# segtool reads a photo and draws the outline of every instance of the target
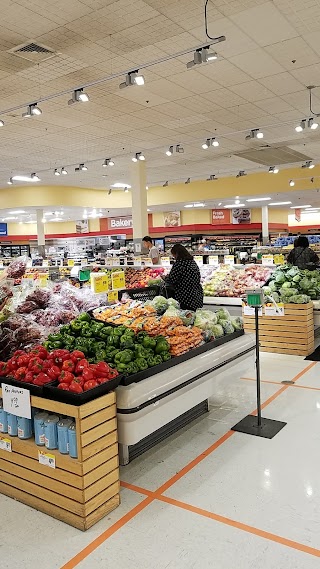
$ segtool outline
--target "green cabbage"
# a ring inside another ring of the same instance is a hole
[[[216,311],[216,315],[218,319],[218,322],[220,322],[220,320],[229,320],[230,322],[231,317],[229,312],[226,308],[222,307]]]
[[[165,297],[161,296],[157,296],[152,300],[151,305],[154,307],[158,314],[163,314],[167,309],[169,305],[168,301]]]
[[[176,308],[180,308],[180,306],[179,302],[175,299],[173,298],[169,298],[167,301],[169,306],[174,306]]]
[[[216,324],[211,326],[211,330],[214,337],[217,338],[221,337],[224,335],[224,331],[221,325],[220,324]]]
[[[280,271],[275,275],[275,279],[276,283],[284,283],[286,281],[286,277],[284,273],[281,271]]]
[[[243,328],[243,320],[239,315],[238,317],[232,318],[231,321],[232,327],[233,325],[234,330],[242,330]]]
[[[293,303],[302,304],[310,302],[310,297],[307,295],[303,294],[299,294],[290,297],[290,303]]]
[[[230,334],[234,332],[234,328],[232,324],[231,320],[224,320],[224,319],[220,321],[220,323],[222,327],[225,334]]]
[[[194,323],[195,317],[195,312],[188,310],[178,310],[177,309],[178,315],[182,321],[184,325],[188,326]],[[176,310],[175,308],[171,307],[169,307],[165,314],[172,308],[175,310]]]

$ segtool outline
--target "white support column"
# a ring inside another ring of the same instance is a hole
[[[141,239],[149,233],[148,224],[147,202],[146,179],[146,162],[138,160],[138,161],[132,164],[131,177],[131,183],[132,207],[133,237],[134,243],[141,244]],[[135,252],[140,252],[139,247],[138,245]]]
[[[261,208],[262,216],[262,241],[263,245],[267,244],[269,241],[269,233],[268,214],[268,206],[264,206]]]
[[[43,219],[43,210],[41,209],[37,209],[36,211],[37,233],[37,240],[39,255],[44,257],[45,255],[45,235]]]

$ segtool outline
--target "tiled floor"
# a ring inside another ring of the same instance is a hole
[[[288,422],[286,426],[272,441],[230,431],[230,427],[255,408],[254,358],[250,356],[235,369],[217,378],[208,414],[122,469],[121,506],[85,534],[0,495],[1,528],[0,535],[0,549],[1,569],[27,569],[40,566],[44,569],[89,569],[116,567],[120,569],[231,569],[235,567],[242,569],[315,569],[319,567],[320,547],[320,364],[306,361],[302,358],[262,353],[262,400],[265,404],[263,416]],[[295,385],[283,386],[282,380],[293,380]]]

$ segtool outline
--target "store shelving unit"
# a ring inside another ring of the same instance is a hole
[[[74,459],[67,455],[60,454],[57,450],[47,450],[43,447],[36,446],[34,439],[22,440],[17,437],[11,437],[7,434],[0,435],[6,439],[10,439],[12,452],[0,450],[0,493],[4,494],[77,528],[84,531],[91,527],[120,504],[119,488],[119,466],[117,436],[116,401],[115,393],[112,392],[90,402],[79,406],[71,405],[33,396],[31,398],[31,406],[61,416],[66,416],[74,418],[76,426],[78,458]],[[39,450],[55,456],[55,469],[39,463]]]

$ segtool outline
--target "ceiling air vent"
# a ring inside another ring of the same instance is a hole
[[[55,51],[43,45],[31,42],[32,43],[27,43],[17,46],[7,52],[15,55],[19,57],[35,63],[40,63],[59,54]]]

